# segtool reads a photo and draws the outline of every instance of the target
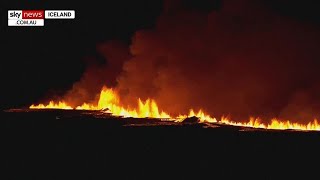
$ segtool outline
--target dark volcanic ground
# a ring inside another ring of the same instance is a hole
[[[64,111],[51,111],[47,111],[13,112],[1,112],[1,127],[4,127],[4,140],[2,146],[5,165],[6,179],[142,179],[224,179],[232,177],[239,179],[251,177],[258,179],[286,179],[300,175],[304,179],[318,174],[320,150],[320,132],[272,131],[243,129],[238,127],[195,124],[171,123],[147,119],[125,119],[100,115],[96,112]]]

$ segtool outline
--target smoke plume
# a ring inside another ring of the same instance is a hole
[[[89,103],[93,103],[98,101],[99,94],[101,89],[104,85],[111,87],[116,85],[116,77],[120,75],[122,68],[123,62],[130,59],[129,48],[121,42],[117,41],[111,41],[106,43],[97,45],[97,55],[94,57],[87,58],[87,67],[80,81],[75,83],[70,91],[65,95],[63,99],[71,105],[75,107],[85,102]]]
[[[319,50],[320,45],[319,30],[313,26],[279,15],[260,3],[249,0],[230,0],[223,3],[220,9],[206,12],[183,8],[182,1],[166,1],[164,11],[158,19],[155,28],[137,31],[132,38],[132,43],[128,49],[112,42],[108,43],[98,50],[107,58],[107,64],[103,66],[90,66],[80,82],[75,84],[73,89],[68,95],[73,98],[76,93],[79,100],[85,100],[89,94],[97,94],[103,83],[108,85],[116,79],[115,86],[121,95],[121,100],[124,104],[133,106],[138,98],[144,99],[155,98],[160,108],[172,114],[186,113],[190,108],[201,109],[214,116],[229,115],[235,118],[241,119],[249,116],[289,118],[307,122],[318,116],[320,82],[316,66],[320,57]]]

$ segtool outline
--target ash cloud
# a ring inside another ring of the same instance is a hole
[[[236,117],[245,117],[249,115],[264,116],[281,116],[285,118],[295,114],[303,114],[316,115],[316,111],[310,112],[313,96],[308,91],[309,86],[317,83],[317,61],[320,57],[318,52],[319,42],[319,37],[316,30],[306,24],[299,23],[287,18],[278,16],[254,1],[227,1],[220,10],[208,13],[192,12],[182,9],[178,10],[176,1],[173,8],[167,8],[166,13],[159,17],[156,27],[151,30],[142,30],[135,33],[132,44],[130,48],[133,58],[125,62],[122,73],[118,80],[118,88],[130,105],[137,97],[145,98],[150,97],[155,98],[159,106],[172,113],[187,112],[190,107],[197,109],[203,108],[207,112],[214,115],[230,115]],[[299,91],[308,95],[299,95]],[[174,12],[169,10],[174,8]],[[302,106],[307,108],[298,108]]]
[[[119,41],[112,41],[105,43],[97,45],[97,55],[94,57],[89,57],[86,59],[87,67],[84,73],[79,81],[75,83],[70,91],[65,95],[63,99],[71,105],[76,106],[83,104],[84,102],[91,103],[97,102],[98,100],[101,89],[104,85],[111,87],[116,85],[116,77],[120,74],[122,70],[123,62],[131,58],[130,57],[129,48],[124,44]]]
[[[290,118],[294,120],[307,122],[320,115],[318,113],[320,98],[318,94],[320,85],[318,70],[320,56],[319,51],[320,43],[319,30],[311,25],[278,15],[261,3],[250,0],[230,0],[223,3],[221,9],[207,12],[186,9],[181,5],[184,1],[165,1],[164,13],[159,17],[155,28],[137,31],[133,36],[129,54],[120,50],[107,68],[94,67],[94,70],[89,69],[80,82],[76,84],[74,88],[81,97],[81,87],[93,87],[92,91],[97,91],[103,83],[116,79],[116,87],[122,97],[121,101],[128,105],[134,105],[139,97],[143,99],[153,98],[157,101],[160,108],[172,114],[186,113],[190,108],[201,109],[214,116],[229,115],[235,119],[245,119],[249,116]],[[116,52],[106,50],[110,48],[118,49],[110,42],[107,48],[101,51],[107,56],[112,56]],[[119,72],[120,65],[123,70]],[[110,75],[112,71],[117,73]]]

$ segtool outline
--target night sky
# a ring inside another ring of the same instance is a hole
[[[153,29],[157,19],[163,10],[163,2],[159,0],[113,1],[79,1],[75,2],[57,1],[48,0],[40,3],[31,3],[23,1],[17,2],[9,1],[1,8],[6,10],[2,12],[1,35],[1,44],[2,44],[0,72],[1,82],[1,108],[10,108],[26,106],[44,97],[49,97],[53,95],[62,95],[72,87],[73,83],[80,79],[85,69],[87,59],[94,58],[99,63],[104,63],[109,61],[97,53],[96,46],[100,43],[106,42],[110,40],[119,40],[129,45],[134,32],[141,29]],[[72,9],[76,11],[76,18],[73,20],[45,20],[45,27],[6,27],[7,9]],[[320,27],[320,6],[318,1],[307,0],[303,1],[278,0],[268,1],[260,1],[272,11],[282,17],[288,17],[296,21],[307,22],[318,28]],[[182,7],[191,11],[207,12],[220,9],[223,3],[219,1],[212,0],[200,1],[182,0]]]

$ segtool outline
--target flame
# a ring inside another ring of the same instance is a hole
[[[67,103],[59,101],[58,103],[53,102],[55,101],[50,101],[48,105],[41,104],[37,105],[32,105],[28,108],[33,109],[74,109],[71,106],[67,105]]]
[[[217,122],[216,118],[213,118],[208,115],[206,115],[201,109],[197,112],[199,113],[195,113],[193,109],[191,109],[188,115],[180,115],[176,118],[179,119],[178,122],[183,121],[183,119],[188,118],[186,117],[191,117],[195,116],[199,118],[200,122],[206,122],[213,123]]]
[[[198,117],[200,123],[217,123],[229,125],[246,127],[268,129],[275,129],[280,130],[291,129],[295,130],[316,131],[320,131],[320,125],[317,120],[304,125],[304,124],[293,123],[289,121],[281,121],[277,119],[272,119],[270,124],[261,123],[261,119],[251,117],[248,122],[235,122],[226,117],[222,117],[219,121],[215,118],[205,113],[201,109],[196,113],[192,108],[187,115],[180,115],[176,117],[171,116],[167,113],[160,110],[155,100],[151,99],[144,101],[140,99],[137,100],[137,108],[125,107],[121,105],[119,96],[116,91],[110,88],[104,87],[101,91],[98,103],[96,104],[83,103],[82,105],[74,108],[69,105],[63,101],[56,103],[54,101],[50,101],[47,105],[42,104],[36,105],[32,105],[28,108],[33,109],[65,109],[88,110],[102,110],[110,113],[115,116],[127,117],[140,118],[155,118],[171,120],[178,122],[182,122],[185,118],[194,116]]]
[[[289,121],[281,121],[277,119],[276,118],[272,119],[270,124],[263,124],[259,118],[255,118],[251,117],[249,121],[244,123],[231,121],[228,118],[222,117],[220,123],[228,125],[239,126],[245,127],[260,128],[267,129],[282,130],[291,129],[295,130],[312,131],[320,131],[320,125],[316,119],[312,122],[310,122],[307,124],[306,125],[297,123],[293,123]]]
[[[148,117],[155,118],[169,119],[172,117],[167,114],[168,113],[163,112],[159,112],[159,109],[155,101],[151,99],[148,99],[144,102],[139,99],[138,100],[138,110],[134,109],[126,108],[122,107],[119,102],[119,98],[117,94],[113,89],[109,89],[105,87],[101,90],[100,96],[97,107],[91,104],[84,103],[84,104],[75,108],[78,110],[104,110],[106,109],[116,116],[130,117],[139,118],[144,118]]]

